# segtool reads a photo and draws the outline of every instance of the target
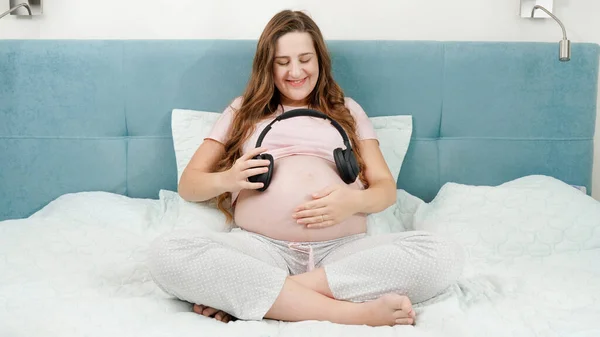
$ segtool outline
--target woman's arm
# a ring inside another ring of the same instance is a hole
[[[362,190],[355,190],[355,200],[356,202],[354,206],[357,213],[376,213],[384,210],[396,202],[397,190],[395,180],[388,167],[380,150],[378,141],[374,139],[366,139],[359,142],[361,154],[366,164],[365,172],[365,176],[369,184],[369,188]]]
[[[181,197],[188,201],[201,202],[212,198],[226,192],[236,192],[244,188],[251,189],[260,188],[259,184],[247,182],[245,177],[252,174],[262,173],[263,169],[255,166],[265,166],[263,161],[249,160],[256,150],[251,151],[237,160],[233,167],[224,172],[214,172],[218,161],[225,156],[225,145],[228,135],[228,131],[232,124],[234,112],[241,108],[242,98],[238,96],[222,113],[203,142],[196,151],[182,174],[178,187],[178,191]]]
[[[223,180],[225,172],[214,172],[214,167],[218,161],[225,153],[224,145],[211,139],[206,139],[200,146],[194,154],[189,163],[182,174],[178,187],[178,192],[183,199],[187,201],[200,202],[210,199],[227,191],[227,187]]]
[[[236,160],[231,168],[222,172],[215,172],[215,167],[219,159],[225,154],[224,145],[211,139],[207,139],[200,146],[192,158],[184,171],[180,180],[178,190],[180,195],[184,200],[197,202],[201,202],[212,198],[226,192],[238,192],[244,189],[258,189],[263,187],[263,183],[248,182],[248,177],[267,172],[269,163],[269,160],[251,159],[255,156],[267,150],[263,147],[255,148],[249,151]]]
[[[304,203],[295,209],[292,215],[299,224],[304,224],[311,228],[321,228],[338,224],[354,214],[361,213],[376,213],[384,210],[396,202],[396,184],[379,148],[378,141],[374,139],[360,140],[361,152],[366,163],[365,176],[369,184],[369,188],[362,190],[353,189],[339,184],[329,186],[324,189],[313,194],[313,200]]]

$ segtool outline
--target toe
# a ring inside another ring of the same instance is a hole
[[[412,307],[412,303],[410,301],[407,297],[403,297],[402,303],[401,304],[399,308],[401,310],[408,314],[408,313],[413,311]]]
[[[396,324],[401,325],[412,325],[414,322],[415,321],[411,318],[400,318],[395,320]]]
[[[407,313],[411,311],[412,311],[412,304],[408,297],[401,295],[394,294],[396,295],[394,298],[393,307],[397,310],[401,310]]]
[[[202,312],[203,315],[209,317],[213,315],[219,311],[219,310],[214,308],[208,307],[206,307]]]
[[[204,306],[202,305],[194,304],[193,309],[194,312],[198,314],[202,314],[203,309],[204,311]]]
[[[402,310],[396,310],[395,312],[394,310],[393,317],[396,319],[406,318],[410,318],[408,314]]]

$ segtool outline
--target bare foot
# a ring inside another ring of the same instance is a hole
[[[223,311],[217,309],[202,305],[194,304],[193,309],[194,312],[201,315],[208,317],[212,317],[219,321],[226,323],[227,323],[232,320],[236,320],[234,319],[236,318]]]
[[[390,326],[397,325],[411,325],[414,323],[415,315],[412,305],[408,297],[394,293],[390,293],[382,296],[376,300],[363,303],[365,310],[365,324],[372,326],[381,326],[386,325]]]

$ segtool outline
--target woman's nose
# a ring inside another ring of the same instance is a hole
[[[291,76],[296,79],[300,77],[302,73],[302,67],[300,63],[298,62],[292,62],[290,73]]]

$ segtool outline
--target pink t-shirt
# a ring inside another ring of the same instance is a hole
[[[334,162],[333,151],[338,147],[345,149],[342,136],[329,120],[325,119],[307,116],[300,116],[279,121],[273,124],[270,130],[263,139],[261,146],[267,149],[266,153],[272,154],[274,160],[291,155],[312,155]],[[347,96],[344,103],[355,119],[357,126],[357,134],[359,139],[377,139],[376,133],[366,113],[358,103]],[[212,139],[224,144],[235,112],[241,105],[242,98],[238,97],[224,111],[215,124],[206,138]],[[284,106],[282,111],[277,111],[275,115],[258,123],[253,134],[247,139],[243,146],[243,154],[255,147],[257,139],[264,128],[279,115],[285,111],[301,108],[297,107]],[[237,192],[232,198],[232,203],[237,197]]]

